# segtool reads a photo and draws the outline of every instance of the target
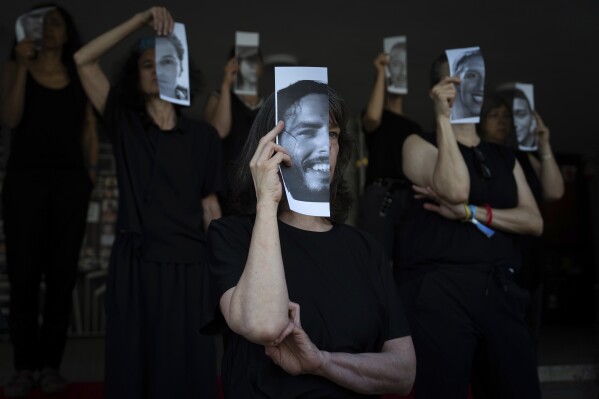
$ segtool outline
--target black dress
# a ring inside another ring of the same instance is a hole
[[[282,255],[290,301],[300,304],[302,326],[317,347],[326,351],[352,353],[379,352],[385,341],[409,335],[406,320],[382,248],[371,236],[345,225],[336,225],[328,232],[313,232],[301,230],[278,221]],[[310,375],[291,376],[264,355],[264,347],[252,343],[231,331],[222,364],[223,387],[226,398],[271,398],[276,399],[299,398],[354,398],[377,397],[352,392],[324,378]],[[223,293],[237,284],[245,266],[254,222],[252,216],[231,216],[212,222],[208,233],[211,255],[211,285],[213,289],[211,307],[215,315],[203,323],[207,329],[222,321],[218,303]]]
[[[402,271],[400,292],[406,306],[417,359],[415,390],[417,398],[466,398],[475,353],[481,353],[488,362],[489,374],[495,378],[486,387],[501,398],[541,398],[533,341],[524,320],[524,311],[528,302],[528,293],[513,282],[513,274],[521,265],[518,236],[495,229],[495,235],[489,239],[472,224],[447,219],[423,208],[422,201],[417,200],[413,209],[413,217],[406,226],[408,242]],[[484,161],[477,157],[473,148],[457,144],[470,174],[469,203],[481,206],[487,202],[494,209],[506,209],[516,207],[518,203],[517,185],[513,173],[515,158],[513,152],[506,147],[482,141],[476,148],[483,154]],[[423,134],[422,138],[436,145],[435,135]],[[482,171],[484,162],[492,176],[486,178]]]
[[[62,89],[52,89],[39,84],[30,73],[27,73],[24,106],[20,124],[12,131],[10,152],[2,193],[4,227],[8,273],[11,286],[10,317],[10,333],[14,351],[14,361],[16,370],[34,370],[47,367],[56,369],[60,368],[71,313],[72,293],[76,280],[79,255],[85,227],[89,197],[93,187],[83,160],[83,142],[86,99],[79,82],[73,79]],[[40,326],[39,290],[42,278],[46,284],[42,321]]]
[[[107,283],[106,304],[107,323],[106,340],[106,398],[216,398],[216,370],[214,340],[199,333],[199,323],[202,312],[202,297],[207,291],[206,267],[207,250],[203,231],[202,198],[219,191],[221,182],[220,141],[214,129],[206,123],[190,120],[179,114],[176,127],[170,131],[160,131],[144,111],[126,106],[112,92],[108,98],[103,118],[104,126],[112,141],[116,160],[119,191],[118,233],[113,246]]]

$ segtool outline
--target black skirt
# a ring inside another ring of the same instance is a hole
[[[106,304],[107,323],[106,342],[105,397],[112,399],[125,398],[129,399],[144,398],[217,398],[216,367],[214,337],[201,335],[198,330],[202,309],[202,297],[208,291],[207,268],[206,263],[168,263],[143,260],[140,251],[142,240],[139,234],[127,233],[118,236],[113,247],[107,283]]]

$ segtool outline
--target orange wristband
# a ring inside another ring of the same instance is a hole
[[[488,218],[485,224],[488,226],[490,226],[493,218],[492,210],[491,206],[487,203],[485,203],[484,206],[488,214]]]

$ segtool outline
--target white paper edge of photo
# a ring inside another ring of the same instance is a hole
[[[448,64],[450,72],[450,76],[454,76],[455,72],[453,68],[453,64],[456,57],[457,56],[467,52],[480,51],[480,46],[471,47],[445,50],[446,55],[448,59]],[[476,117],[463,118],[459,119],[454,119],[454,109],[452,108],[450,119],[450,124],[459,124],[476,123],[480,123],[480,116]]]
[[[259,47],[259,33],[255,32],[247,32],[237,31],[236,34],[235,47],[240,46],[252,46]]]
[[[238,57],[238,46],[255,47],[259,48],[259,33],[255,32],[248,32],[236,31],[235,48],[235,56]],[[236,80],[233,89],[234,93],[242,95],[258,95],[258,89],[256,86],[256,90],[252,91],[246,90],[241,90],[237,88],[237,82]]]
[[[328,84],[328,71],[326,67],[275,67],[275,124],[278,123],[277,117],[278,115],[278,91],[300,80],[312,80]],[[280,166],[279,169],[290,209],[295,212],[309,216],[330,217],[330,202],[312,202],[300,201],[293,198],[290,193],[285,182]],[[278,134],[275,141],[279,142]]]
[[[407,47],[407,35],[402,35],[398,36],[385,37],[383,40],[383,51],[388,55],[392,46],[399,42],[406,43]],[[391,93],[398,94],[408,94],[408,82],[407,77],[408,75],[406,71],[406,87],[395,88],[395,87],[386,84],[386,90]],[[385,69],[385,73],[387,80],[390,76],[390,73],[387,67]],[[406,46],[406,65],[407,63],[407,48]],[[407,64],[406,67],[407,70]]]
[[[190,85],[189,72],[189,49],[187,43],[186,33],[184,24],[175,22],[173,32],[181,41],[184,49],[184,55],[183,60],[186,78],[184,80],[187,84],[188,94],[187,99],[182,99],[172,98],[162,94],[160,94],[160,99],[173,103],[181,105],[190,106],[191,89]],[[157,36],[156,40],[161,37]]]
[[[527,98],[531,106],[531,111],[535,111],[534,96],[534,85],[526,83],[516,82],[514,85],[515,89],[521,90]],[[538,150],[538,140],[535,139],[536,146],[526,146],[518,144],[519,150],[526,152],[533,152]]]
[[[18,17],[15,23],[15,29],[16,39],[17,43],[21,41],[25,38],[25,31],[23,27],[22,20],[24,17],[34,12],[39,13],[44,12],[44,14],[56,8],[55,6],[48,6],[50,7],[45,7],[33,10],[23,14]]]

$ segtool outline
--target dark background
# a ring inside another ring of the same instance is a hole
[[[537,109],[551,130],[555,151],[582,154],[595,153],[599,148],[599,130],[592,122],[598,109],[597,93],[599,86],[599,2],[595,0],[534,0],[530,1],[514,0],[493,1],[479,0],[390,1],[306,0],[298,2],[265,0],[259,1],[203,1],[171,0],[162,3],[170,9],[176,21],[186,24],[191,57],[204,73],[206,85],[190,111],[199,118],[207,94],[220,86],[223,67],[237,30],[259,31],[263,55],[286,53],[296,56],[301,66],[324,66],[329,68],[329,84],[341,92],[348,101],[353,113],[357,114],[367,103],[374,77],[373,59],[382,48],[382,41],[385,36],[408,35],[409,89],[405,107],[405,113],[427,128],[432,125],[432,108],[428,95],[428,71],[431,61],[446,48],[481,46],[487,69],[487,86],[507,80],[534,83]],[[65,0],[60,3],[71,12],[78,24],[83,40],[87,41],[155,3],[147,1],[114,1]],[[0,55],[8,55],[13,37],[15,19],[39,1],[23,0],[2,0],[0,18]],[[114,64],[128,50],[128,45],[120,45],[105,58],[106,70],[111,71]],[[270,93],[274,85],[270,79],[264,79],[264,93]]]

